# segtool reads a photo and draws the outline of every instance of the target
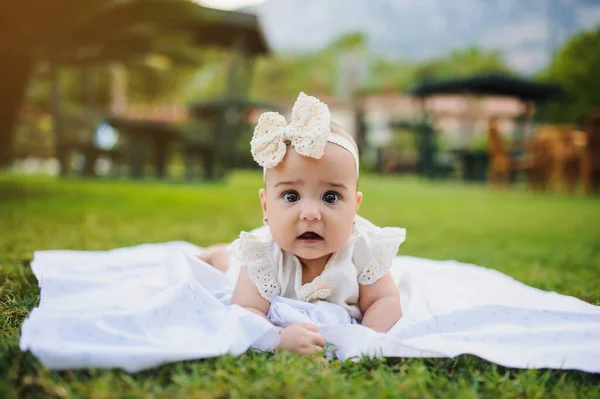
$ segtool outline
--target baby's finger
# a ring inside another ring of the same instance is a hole
[[[304,356],[309,356],[314,354],[323,352],[324,349],[321,347],[317,345],[310,345],[300,350],[299,353]]]
[[[314,333],[310,335],[312,335],[313,343],[318,346],[322,348],[325,346],[326,342],[324,338],[321,334],[317,333]]]

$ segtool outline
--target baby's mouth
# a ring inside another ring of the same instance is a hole
[[[306,232],[296,238],[300,240],[305,243],[317,243],[323,240],[323,237],[316,233],[312,232],[308,231],[310,232]]]

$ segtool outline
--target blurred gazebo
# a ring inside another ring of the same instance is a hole
[[[0,46],[6,59],[0,67],[0,79],[3,87],[0,96],[9,106],[0,111],[0,165],[9,164],[13,156],[15,125],[31,73],[39,65],[45,65],[45,75],[50,83],[50,108],[53,116],[54,152],[61,166],[61,175],[67,174],[70,154],[77,153],[83,158],[82,175],[93,175],[97,158],[109,158],[116,163],[128,163],[131,177],[142,177],[145,160],[140,157],[141,149],[151,147],[151,162],[158,177],[164,176],[169,149],[179,145],[185,146],[195,133],[181,121],[155,120],[150,117],[134,119],[123,111],[127,102],[126,67],[148,59],[167,60],[170,65],[199,66],[203,60],[197,50],[212,47],[226,50],[227,85],[217,101],[246,101],[255,57],[268,53],[269,49],[256,16],[250,14],[206,8],[188,0],[98,0],[91,2],[74,2],[67,0],[33,0],[29,3],[18,3],[0,12],[0,21],[6,34],[0,38]],[[64,68],[69,68],[82,72],[82,98],[72,107],[65,107],[60,70]],[[112,100],[110,110],[96,104],[93,70],[100,67],[110,69]],[[117,130],[119,139],[115,148],[100,148],[95,136],[98,130],[106,131]],[[214,132],[212,139],[212,152],[218,151],[222,137]],[[224,120],[218,115],[227,113],[227,107],[221,106],[211,118]],[[27,29],[23,29],[23,21],[27,21]]]
[[[485,179],[485,165],[488,159],[492,174],[501,175],[501,179],[506,179],[510,173],[511,157],[516,157],[522,149],[525,129],[525,125],[530,123],[535,109],[535,104],[561,95],[562,91],[560,87],[554,84],[538,82],[504,74],[483,74],[453,79],[423,82],[412,89],[410,93],[420,101],[422,112],[426,121],[428,112],[426,102],[429,97],[442,94],[455,94],[469,96],[502,96],[515,98],[521,100],[525,105],[523,115],[519,118],[520,124],[511,153],[503,141],[494,118],[490,118],[488,125],[488,135],[489,149],[488,154],[474,154],[467,150],[463,150],[457,155],[462,159],[463,167],[463,179],[468,180],[476,180]],[[434,129],[422,128],[421,137],[422,141],[420,159],[426,170],[435,170],[435,144]],[[477,155],[482,157],[487,159],[478,159]]]
[[[191,34],[195,47],[214,47],[230,49],[228,64],[227,83],[225,92],[213,100],[200,104],[191,104],[188,111],[193,120],[189,123],[178,124],[127,119],[117,115],[107,117],[108,123],[122,133],[139,143],[143,141],[149,142],[152,148],[154,170],[157,177],[164,177],[169,148],[174,144],[179,145],[184,156],[187,178],[192,178],[196,176],[197,165],[201,167],[204,179],[212,179],[222,177],[226,170],[234,164],[230,144],[248,128],[244,125],[242,116],[246,110],[258,107],[271,108],[267,105],[254,103],[247,98],[255,57],[268,53],[269,49],[256,16],[251,14],[211,9],[197,6],[198,19],[180,26]],[[137,178],[142,177],[144,160],[135,153],[131,163],[131,175]]]

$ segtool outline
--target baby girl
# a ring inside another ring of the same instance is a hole
[[[339,305],[346,309],[350,316],[376,331],[387,332],[402,315],[399,293],[389,271],[391,263],[405,237],[405,230],[398,228],[379,228],[356,214],[364,195],[358,191],[359,163],[357,147],[351,136],[331,121],[327,105],[301,92],[293,108],[290,124],[279,113],[269,112],[262,114],[255,129],[250,148],[255,161],[264,168],[264,186],[259,192],[265,226],[250,233],[242,232],[239,238],[229,246],[229,251],[241,265],[234,293],[231,302],[267,318],[271,301],[277,296],[309,302],[328,301]],[[324,349],[325,342],[315,325],[300,323],[280,330],[280,348],[307,355]],[[201,258],[226,273],[229,266],[228,257],[222,245],[206,249]]]

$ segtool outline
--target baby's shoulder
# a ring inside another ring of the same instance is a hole
[[[272,256],[276,249],[276,245],[273,240],[270,230],[267,226],[262,226],[249,232],[243,231],[240,233],[239,237],[230,244],[228,248],[229,252],[236,258],[245,263],[249,262],[254,263],[258,260],[266,260]]]
[[[353,230],[348,242],[348,245],[356,247],[356,250],[373,250],[387,245],[396,244],[398,248],[406,239],[406,229],[397,227],[379,227],[368,220],[356,214]]]
[[[353,265],[357,268],[359,284],[372,284],[388,272],[401,244],[405,241],[407,231],[403,228],[393,227],[379,227],[368,220],[357,215],[355,219],[355,224],[346,249],[351,257]]]
[[[228,250],[232,256],[236,258],[243,266],[247,267],[248,273],[251,279],[257,287],[261,296],[270,302],[275,297],[281,293],[281,287],[277,281],[277,266],[281,261],[281,251],[277,245],[273,241],[269,228],[265,226],[254,230],[250,232],[241,232],[239,238],[229,245]]]

